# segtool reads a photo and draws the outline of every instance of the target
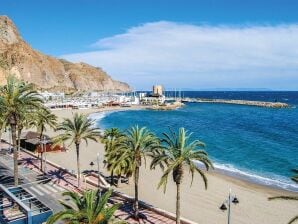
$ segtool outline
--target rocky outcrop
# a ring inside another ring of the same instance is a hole
[[[130,88],[128,84],[114,80],[105,72],[101,68],[97,68],[84,63],[73,63],[60,59],[45,55],[31,48],[20,36],[16,27],[8,17],[4,16],[0,16],[0,84],[5,83],[6,76],[9,74],[14,74],[19,78],[25,81],[32,83],[39,89],[58,90],[70,91],[77,90],[117,91],[130,91]]]

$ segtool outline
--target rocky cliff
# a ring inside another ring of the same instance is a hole
[[[113,80],[109,75],[100,68],[97,68],[84,63],[73,63],[60,59],[45,55],[31,48],[21,37],[16,27],[10,19],[6,16],[0,16],[0,84],[5,83],[5,78],[9,73],[14,74],[21,79],[34,84],[38,88],[42,89],[71,91],[76,90],[118,91],[129,91],[130,89],[129,85],[125,83]]]

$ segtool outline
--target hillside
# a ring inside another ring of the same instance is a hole
[[[84,63],[72,63],[65,60],[55,58],[41,53],[31,48],[21,37],[14,23],[6,16],[0,16],[0,84],[5,83],[5,77],[10,73],[14,74],[22,80],[32,83],[39,89],[58,90],[70,91],[77,90],[117,91],[129,91],[130,89],[128,84],[118,81],[113,80],[109,75],[100,68],[97,68]]]

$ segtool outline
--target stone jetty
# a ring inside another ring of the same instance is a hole
[[[241,100],[237,100],[219,99],[211,99],[193,98],[185,98],[181,101],[184,102],[203,103],[213,103],[232,104],[240,105],[255,106],[259,107],[276,108],[288,108],[290,107],[287,103],[277,102],[256,101]]]
[[[147,109],[152,110],[163,110],[161,111],[173,110],[183,107],[184,105],[183,103],[179,101],[176,101],[172,103],[167,103],[163,105],[153,105],[147,108]]]

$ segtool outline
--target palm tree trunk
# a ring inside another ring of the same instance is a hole
[[[17,147],[16,138],[16,126],[15,122],[11,122],[11,126],[12,142],[13,152],[14,168],[14,185],[17,186],[18,186],[19,182],[18,184],[18,151],[16,145]]]
[[[79,149],[79,144],[76,144],[76,148],[77,160],[77,173],[78,177],[77,175],[78,184],[78,188],[80,188],[80,178],[81,174],[80,169],[80,164]]]
[[[17,137],[18,141],[17,144],[18,142],[18,152],[20,152],[20,140],[22,129],[18,129]]]
[[[116,184],[117,188],[119,185],[119,181],[121,184],[122,176],[123,175],[119,174],[117,180],[117,186]]]
[[[42,139],[44,127],[41,127],[41,130],[39,138],[40,136],[40,140],[42,140]]]
[[[43,152],[44,148],[43,150],[43,144],[41,143],[43,134],[43,127],[41,128],[40,137],[40,151],[41,149],[40,153],[41,157],[40,164],[40,170],[43,171]]]
[[[180,183],[176,183],[177,190],[176,201],[176,224],[180,224]]]
[[[137,166],[135,170],[134,178],[135,190],[135,199],[134,204],[135,214],[134,214],[136,219],[140,218],[139,217],[139,209],[138,194],[138,189],[139,173],[139,167]]]
[[[4,130],[0,129],[0,144],[2,141],[2,135],[3,131]],[[0,147],[0,149],[1,149],[1,148]]]
[[[44,144],[40,143],[41,151],[40,156],[41,154],[40,163],[40,170],[43,171],[43,145]]]

